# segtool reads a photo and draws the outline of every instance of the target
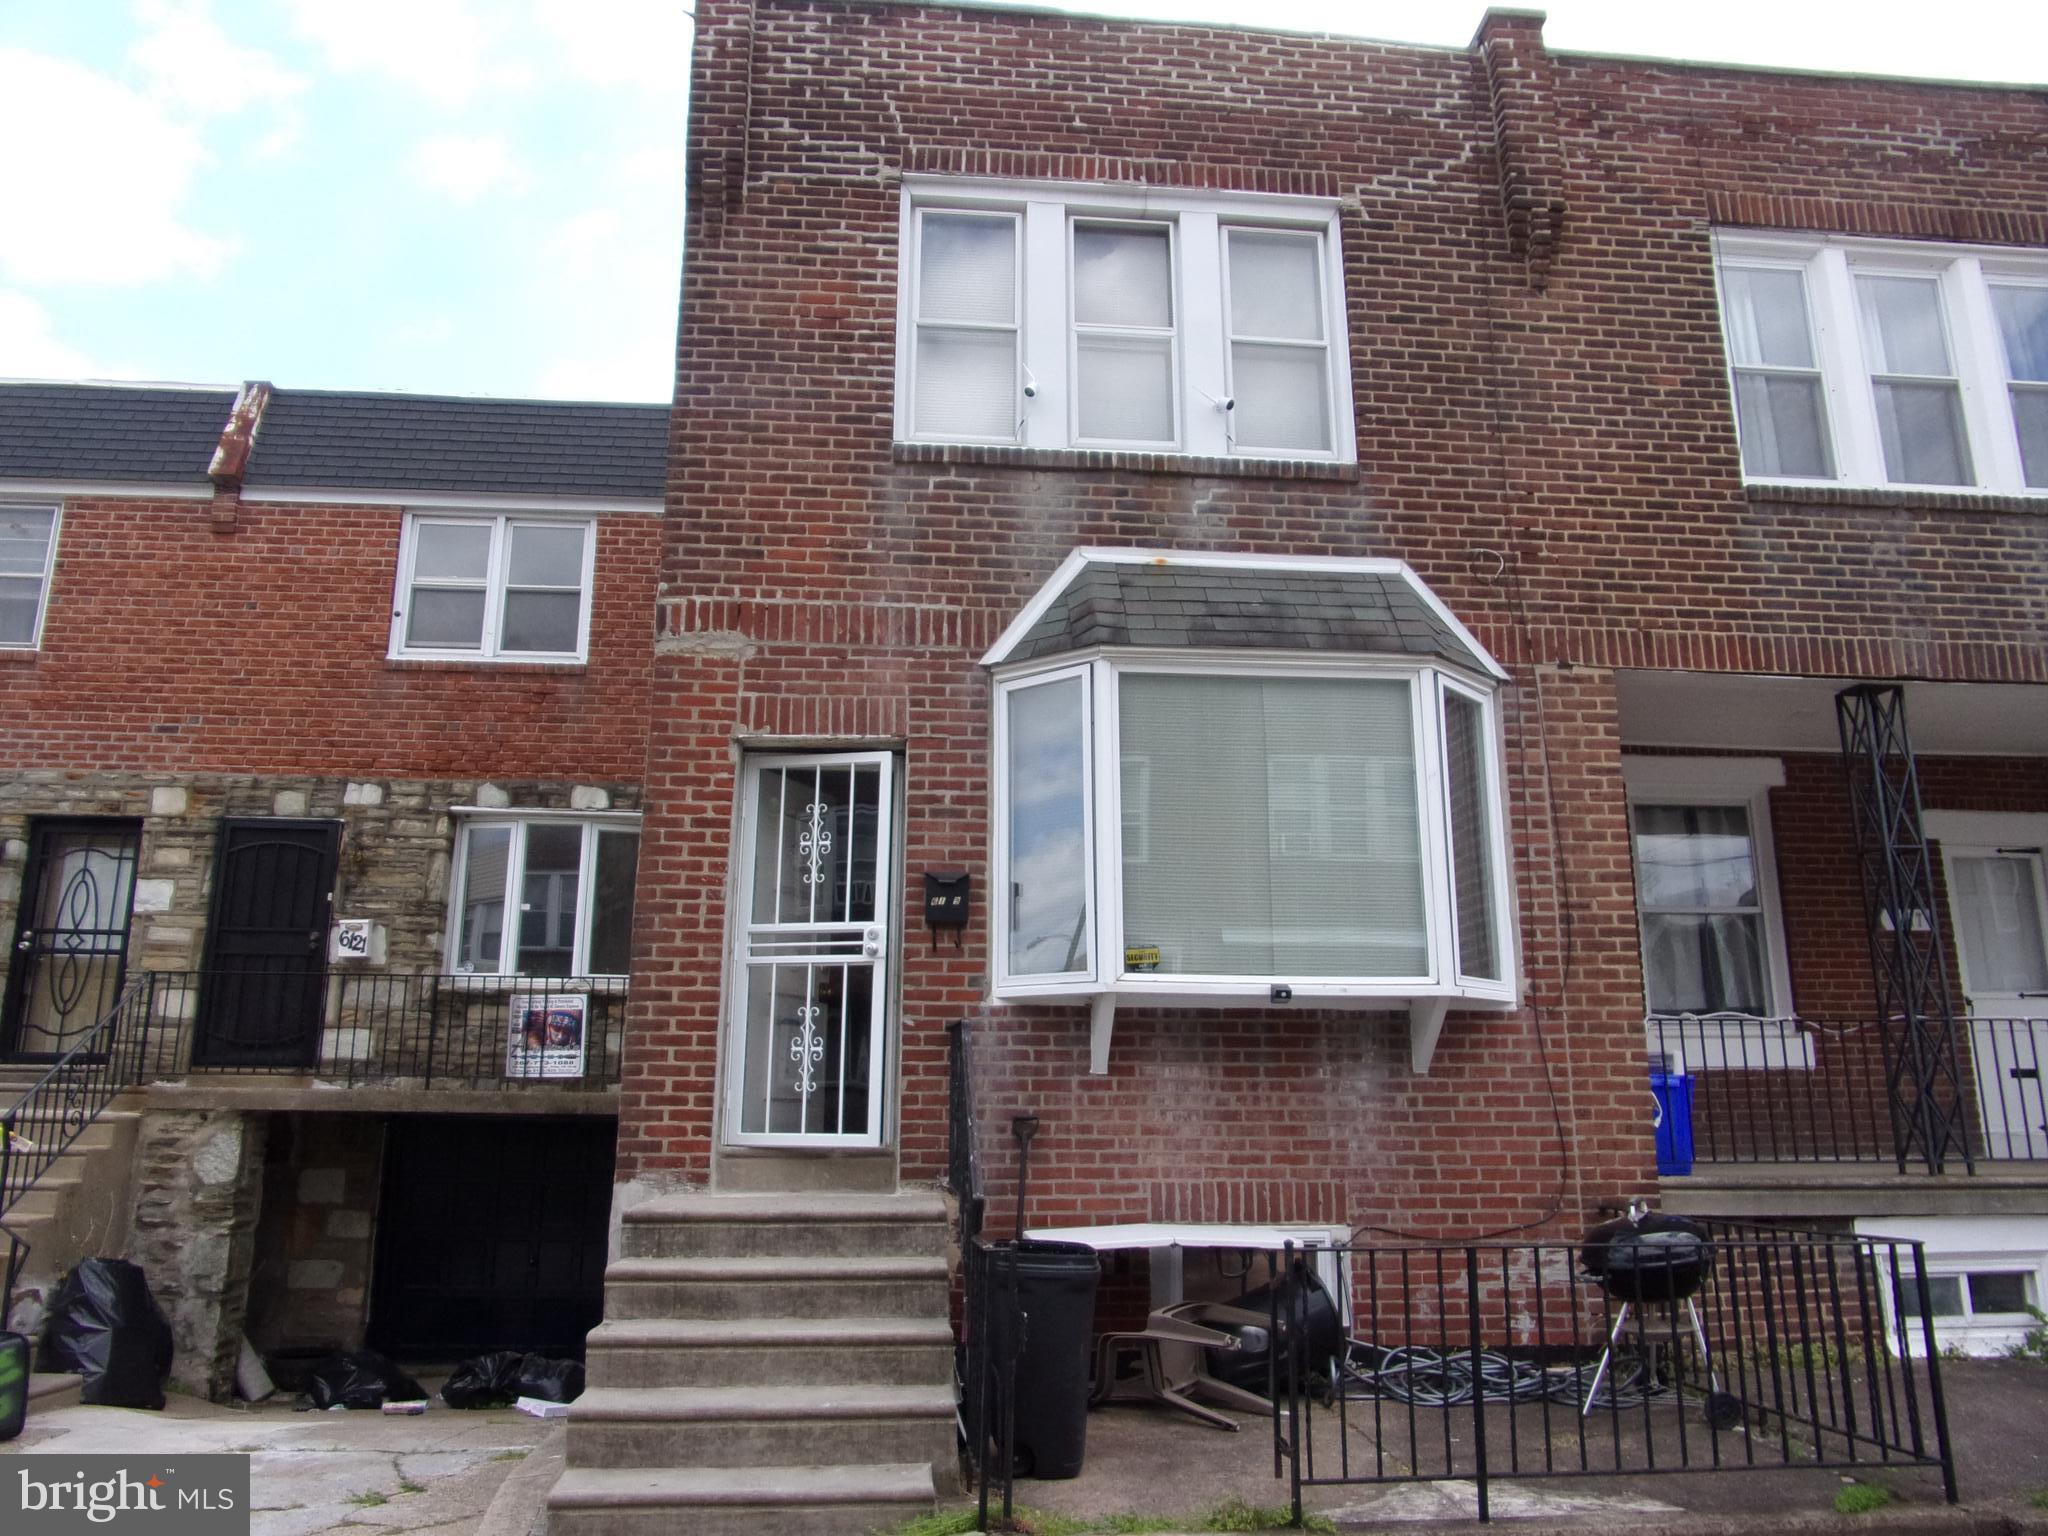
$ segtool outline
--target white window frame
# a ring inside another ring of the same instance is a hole
[[[1855,1221],[1856,1236],[1921,1242],[1924,1246],[1926,1278],[1964,1277],[1974,1272],[2022,1272],[2029,1276],[2032,1306],[2048,1309],[2048,1224],[2037,1217],[1862,1217]],[[2021,1342],[2038,1323],[2027,1313],[1973,1313],[1965,1278],[1963,1315],[1936,1315],[1933,1319],[1937,1349],[1957,1349],[1969,1355],[1997,1357]],[[1888,1349],[1897,1355],[1900,1341],[1893,1279],[1887,1275],[1880,1285]],[[1907,1352],[1916,1358],[1925,1355],[1925,1340],[1916,1318],[1907,1324]],[[1910,1286],[1913,1280],[1909,1251],[1899,1250],[1899,1280]]]
[[[995,936],[992,993],[999,1000],[1112,996],[1136,1002],[1211,1005],[1270,999],[1275,985],[1287,986],[1295,999],[1321,1006],[1383,1008],[1426,998],[1452,999],[1468,1006],[1513,1007],[1518,999],[1519,963],[1505,830],[1504,761],[1490,681],[1414,658],[1099,647],[999,668],[994,686],[995,751],[992,909]],[[1297,977],[1290,975],[1165,974],[1125,968],[1119,685],[1126,674],[1187,675],[1399,681],[1408,685],[1413,734],[1427,968],[1417,975],[1402,977]],[[1012,691],[1084,670],[1092,681],[1083,729],[1089,761],[1086,789],[1092,970],[1085,973],[1014,975],[1008,970],[1009,893],[1007,703]],[[1490,760],[1488,850],[1501,977],[1498,981],[1457,974],[1448,797],[1441,738],[1444,689],[1482,699]]]
[[[1822,381],[1822,417],[1836,474],[1828,478],[1744,475],[1746,483],[2009,494],[2048,498],[2048,487],[2026,486],[2004,352],[1989,287],[2048,285],[2048,252],[1846,237],[1722,230],[1713,235],[1717,312],[1727,314],[1721,274],[1729,267],[1797,270],[1805,277],[1808,322]],[[1887,479],[1870,364],[1861,332],[1855,281],[1858,276],[1933,277],[1939,285],[1942,314],[1960,398],[1967,458],[1974,478],[1959,485],[1924,485]],[[1740,431],[1735,409],[1736,368],[1723,333],[1730,426]]]
[[[903,317],[899,342],[899,373],[902,383],[898,406],[898,437],[908,437],[916,403],[909,391],[918,335],[926,327],[940,330],[1000,332],[1016,337],[1017,369],[1012,385],[1010,417],[1014,424],[1008,436],[986,438],[934,433],[917,434],[916,441],[1017,443],[1023,414],[1020,408],[1024,375],[1024,280],[1023,219],[1020,211],[935,204],[911,209],[906,218],[901,299]],[[966,212],[1004,218],[1012,224],[1013,272],[1011,319],[1006,325],[989,322],[925,320],[916,310],[922,289],[923,221],[926,212]]]
[[[457,830],[450,874],[444,953],[450,973],[488,980],[516,980],[524,976],[517,968],[519,897],[524,878],[528,828],[538,825],[576,826],[582,829],[571,970],[563,978],[618,977],[625,973],[595,973],[587,970],[596,898],[596,875],[599,834],[604,831],[641,833],[641,816],[635,812],[566,813],[557,811],[526,811],[456,807]],[[466,970],[461,964],[461,944],[471,833],[491,829],[510,829],[513,835],[508,849],[505,890],[506,910],[496,970]]]
[[[437,510],[410,510],[405,515],[395,589],[388,655],[391,659],[417,659],[487,663],[585,663],[594,597],[594,573],[599,524],[595,518],[536,512],[469,513]],[[516,525],[579,530],[583,539],[576,645],[570,651],[506,650],[501,643],[504,602],[508,588],[511,530]],[[478,647],[408,646],[406,638],[420,530],[423,525],[464,525],[490,528],[491,540],[483,585],[486,598]]]
[[[1769,791],[1784,784],[1783,762],[1778,758],[1646,756],[1631,754],[1622,758],[1632,868],[1635,848],[1634,810],[1638,805],[1735,806],[1746,809],[1757,876],[1768,1008],[1765,1013],[1651,1014],[1647,993],[1650,963],[1643,927],[1639,879],[1636,897],[1639,951],[1645,984],[1644,1007],[1651,1050],[1678,1057],[1670,1066],[1685,1071],[1773,1067],[1811,1070],[1815,1060],[1812,1039],[1796,1022],[1769,807]]]
[[[914,176],[905,178],[899,230],[895,435],[899,442],[984,443],[1046,449],[1118,450],[1254,460],[1357,462],[1338,201],[1251,193],[1223,194],[1065,182],[1024,182]],[[1010,213],[1020,222],[1016,313],[1020,316],[1018,429],[1005,437],[974,438],[916,433],[913,420],[921,214],[929,209]],[[1114,443],[1079,438],[1073,384],[1072,228],[1076,222],[1165,224],[1170,229],[1175,324],[1174,377],[1175,442]],[[1225,245],[1232,227],[1272,228],[1317,236],[1326,348],[1329,451],[1238,448],[1231,432],[1230,345]]]
[[[51,517],[50,533],[46,546],[43,568],[40,574],[35,617],[30,638],[24,642],[0,642],[0,649],[25,652],[40,650],[48,611],[64,511],[62,502],[39,501],[11,501],[6,504],[9,510],[26,511],[47,511]]]

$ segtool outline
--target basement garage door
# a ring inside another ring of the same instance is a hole
[[[617,1123],[604,1117],[561,1118],[393,1116],[390,1122],[369,1326],[370,1345],[402,1361],[452,1360],[488,1350],[515,1349],[581,1357],[585,1334],[600,1321]]]

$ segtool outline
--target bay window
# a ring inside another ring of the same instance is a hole
[[[494,975],[556,977],[625,975],[629,968],[633,893],[639,845],[638,817],[619,815],[598,818],[546,816],[465,818],[459,834],[453,874],[448,952],[455,972]]]
[[[1353,458],[1336,205],[1329,200],[1037,183],[968,182],[914,176],[904,197],[896,435],[903,440],[1347,461]]]
[[[2048,491],[2048,253],[2002,248],[1722,231],[1716,237],[1720,308],[1744,476],[1753,481],[1974,489],[2010,493]]]

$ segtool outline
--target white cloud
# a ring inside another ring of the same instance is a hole
[[[487,19],[467,0],[284,0],[297,32],[319,46],[328,64],[339,73],[374,75],[405,87],[449,108],[462,107],[490,88],[521,88],[532,83],[535,73],[528,63],[508,56],[504,12],[494,6]]]
[[[535,0],[533,14],[553,57],[576,78],[604,87],[628,86],[680,95],[687,76],[691,41],[688,8],[681,0]]]
[[[110,365],[98,362],[87,353],[60,340],[48,311],[27,293],[0,288],[0,377],[69,378],[135,377],[137,370],[125,365]]]
[[[440,193],[465,206],[496,190],[516,190],[526,184],[526,175],[505,139],[496,135],[446,135],[429,136],[416,146],[409,168],[414,178],[429,190]]]
[[[137,0],[132,11],[143,32],[128,52],[128,60],[142,78],[150,95],[192,117],[231,115],[260,104],[285,105],[301,95],[311,83],[308,77],[287,68],[270,53],[235,42],[212,17],[209,0]]]
[[[0,50],[0,186],[0,276],[22,284],[138,284],[180,275],[212,276],[233,251],[234,243],[191,229],[180,218],[181,205],[195,175],[210,159],[198,134],[151,97],[74,62],[18,49]]]

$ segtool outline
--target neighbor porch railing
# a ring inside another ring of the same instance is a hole
[[[137,1081],[146,1049],[148,978],[132,976],[109,1010],[74,1044],[52,1062],[20,1096],[0,1110],[0,1215],[1,1219],[125,1088]],[[10,1243],[9,1290],[21,1253]]]
[[[594,1086],[617,1082],[628,984],[618,977],[504,977],[456,974],[332,973],[308,996],[259,971],[148,972],[138,979],[143,1072],[149,1080],[228,1075],[301,1074],[348,1086],[384,1083],[439,1087]]]
[[[1652,1065],[1682,1070],[1689,1085],[1693,1161],[1713,1165],[1760,1163],[1897,1163],[1903,1169],[1907,1160],[1896,1115],[1911,1108],[1893,1105],[1888,1087],[1893,1039],[1877,1021],[1680,1016],[1650,1018],[1646,1025]],[[1958,1018],[1961,1087],[1940,1089],[1965,1101],[1941,1106],[1960,1115],[1975,1159],[2001,1162],[2048,1158],[2048,1061],[2042,1043],[2048,1027],[2027,1019]]]

